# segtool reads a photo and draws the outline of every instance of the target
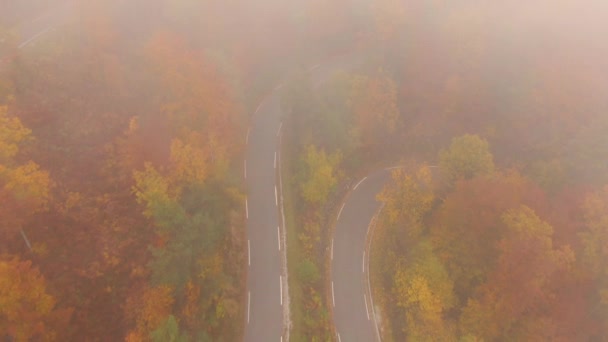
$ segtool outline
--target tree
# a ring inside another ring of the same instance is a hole
[[[503,339],[511,340],[534,339],[556,339],[558,335],[553,318],[553,313],[548,310],[555,299],[553,284],[563,273],[568,271],[574,261],[574,254],[568,246],[554,248],[552,240],[553,228],[541,219],[528,207],[523,206],[506,211],[501,218],[506,230],[498,245],[499,256],[495,269],[489,272],[487,281],[479,287],[476,296],[467,303],[461,318],[461,328],[464,334],[468,334],[488,340]]]
[[[309,145],[305,150],[302,159],[304,167],[304,174],[300,188],[302,197],[309,203],[313,205],[320,205],[324,204],[330,194],[334,189],[338,181],[339,173],[337,168],[342,159],[341,154],[337,152],[331,155],[327,155],[323,149],[318,149],[313,145]]]
[[[134,322],[135,328],[128,336],[133,339],[136,339],[136,336],[147,336],[152,332],[160,327],[170,316],[174,301],[173,294],[173,289],[167,286],[152,287],[145,288],[142,294],[136,298],[132,298],[127,302],[126,309],[126,314],[129,319]]]
[[[476,135],[467,135],[469,134],[453,139],[449,148],[439,152],[439,163],[440,169],[446,181],[449,185],[453,185],[458,179],[469,179],[479,175],[490,175],[494,170],[494,166],[493,157],[489,150],[489,145],[485,140]]]
[[[396,84],[384,71],[380,70],[372,76],[355,76],[353,79],[353,88],[352,103],[354,115],[356,118],[356,130],[360,135],[361,142],[364,148],[372,148],[388,141],[386,140],[394,134],[399,127],[399,109],[397,103],[397,89]]]
[[[396,305],[404,310],[406,319],[406,326],[403,328],[407,335],[409,340],[449,340],[451,334],[449,324],[443,316],[455,303],[453,292],[453,283],[439,259],[434,255],[430,241],[426,240],[421,242],[413,248],[405,262],[398,265],[394,280],[393,291],[395,295]]]
[[[206,153],[199,147],[183,142],[179,139],[174,139],[171,145],[171,158],[174,181],[180,184],[185,184],[200,183],[204,182],[209,172],[208,167],[209,162]]]
[[[3,164],[10,163],[19,151],[19,145],[24,142],[31,139],[31,130],[23,126],[21,122],[18,118],[9,116],[7,106],[0,106],[0,163]]]
[[[318,99],[312,85],[309,73],[303,70],[298,70],[288,79],[281,96],[281,105],[284,111],[290,113],[290,117],[293,118],[294,126],[298,128],[293,133],[294,140],[303,145],[312,144],[316,135],[314,130],[315,119],[316,115],[319,111]]]
[[[414,175],[409,174],[403,169],[397,169],[392,172],[392,182],[383,188],[381,193],[377,196],[380,201],[384,203],[384,211],[388,226],[398,227],[399,232],[404,232],[405,238],[409,240],[414,240],[421,235],[423,228],[422,220],[429,211],[435,198],[433,194],[431,172],[427,166],[421,166]]]
[[[155,220],[158,227],[165,231],[170,231],[184,224],[186,218],[183,210],[177,201],[174,194],[170,194],[169,182],[153,167],[147,163],[143,171],[134,171],[135,185],[132,190],[135,193],[138,203],[145,205],[144,215]]]
[[[55,308],[56,301],[54,297],[47,293],[45,278],[41,275],[37,268],[31,266],[31,261],[21,261],[16,257],[12,257],[7,260],[0,260],[0,336],[6,336],[22,342],[38,339],[46,341],[56,340],[58,330],[67,327],[55,325],[60,321],[59,313]]]
[[[36,163],[29,161],[23,164],[19,164],[17,159],[21,145],[32,139],[30,130],[22,125],[20,119],[8,116],[7,107],[0,107],[0,215],[2,219],[0,225],[0,232],[5,240],[21,229],[26,218],[33,214],[46,210],[49,200],[51,183],[48,173],[40,169]]]
[[[608,185],[603,190],[588,195],[583,205],[585,226],[585,230],[579,234],[582,244],[582,260],[588,268],[596,284],[597,292],[594,294],[596,306],[599,318],[604,324],[599,334],[604,334],[608,333],[608,263],[605,261],[608,260]]]
[[[447,195],[439,208],[434,212],[430,222],[430,236],[435,246],[437,255],[445,265],[448,272],[455,283],[455,292],[463,305],[478,285],[484,282],[488,273],[495,267],[496,257],[495,247],[504,232],[504,226],[501,222],[501,216],[505,211],[516,208],[523,204],[540,211],[546,210],[546,199],[541,189],[515,171],[514,172],[497,173],[492,177],[478,177],[457,183],[452,192]]]
[[[166,321],[160,324],[150,335],[152,342],[187,342],[188,340],[187,335],[180,334],[178,322],[174,315],[169,315]]]
[[[192,131],[197,131],[200,145],[196,145],[189,141],[195,148],[206,147],[210,164],[209,170],[218,171],[217,177],[223,176],[223,168],[216,170],[213,166],[226,163],[238,150],[237,142],[241,141],[236,137],[239,131],[240,109],[232,90],[215,64],[209,57],[197,50],[190,49],[180,37],[166,32],[155,35],[148,44],[147,51],[149,58],[151,71],[158,75],[159,86],[166,90],[168,94],[160,105],[163,113],[169,120],[175,137],[187,142]]]

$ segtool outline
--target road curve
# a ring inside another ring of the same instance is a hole
[[[331,245],[331,294],[337,338],[339,342],[364,342],[379,341],[380,337],[376,327],[372,302],[368,292],[368,257],[366,253],[366,240],[370,223],[374,215],[380,207],[380,203],[376,200],[376,196],[390,178],[390,173],[387,169],[374,173],[362,179],[355,186],[340,209]]]

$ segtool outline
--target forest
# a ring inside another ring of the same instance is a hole
[[[397,0],[282,1],[154,0],[70,1],[70,19],[24,49],[15,27],[56,7],[61,0],[29,0],[0,6],[0,339],[19,341],[238,341],[244,339],[247,277],[246,187],[241,171],[251,117],[261,100],[280,83],[283,128],[283,172],[293,341],[335,341],[330,294],[330,242],[337,211],[359,177],[384,166],[400,165],[377,198],[382,205],[372,245],[372,290],[380,308],[383,341],[602,341],[608,334],[608,82],[608,46],[604,40],[606,6],[600,2],[540,1],[525,5],[478,0],[453,1]],[[319,81],[309,67],[319,62],[349,65]]]
[[[408,132],[403,137],[428,152],[423,158],[403,153],[407,166],[392,173],[392,180],[377,197],[382,203],[374,244],[375,292],[382,304],[384,338],[389,341],[602,341],[608,336],[607,263],[608,165],[606,78],[608,49],[596,33],[602,18],[578,7],[559,2],[546,17],[537,14],[542,7],[519,11],[508,4],[490,5],[480,1],[445,6],[413,1],[406,7],[391,9],[394,26],[384,27],[386,46],[379,63],[395,75],[401,124]],[[429,22],[423,17],[431,12],[438,21]],[[558,25],[571,20],[571,29]],[[400,39],[408,33],[413,40]],[[508,20],[497,19],[507,13]],[[575,10],[582,16],[572,18]],[[411,43],[423,39],[425,44]]]

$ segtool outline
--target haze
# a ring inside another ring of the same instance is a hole
[[[608,337],[608,1],[275,0],[243,1],[209,0],[4,0],[0,2],[0,341],[345,341],[606,341]]]

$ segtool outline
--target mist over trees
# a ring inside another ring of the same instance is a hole
[[[608,47],[604,38],[606,5],[600,1],[538,1],[528,4],[474,0],[446,2],[416,0],[262,1],[128,0],[72,1],[68,20],[26,49],[19,49],[18,27],[64,2],[31,0],[0,3],[0,57],[0,95],[0,336],[17,340],[233,341],[243,337],[246,249],[241,166],[249,117],[265,93],[280,83],[285,121],[287,182],[292,188],[295,251],[302,316],[295,321],[294,340],[332,339],[333,333],[326,297],[326,248],[333,208],[357,175],[374,167],[407,159],[414,166],[397,171],[379,198],[384,204],[378,230],[380,288],[386,335],[395,340],[590,340],[608,335]],[[318,83],[306,68],[334,56],[355,56],[361,62]]]

